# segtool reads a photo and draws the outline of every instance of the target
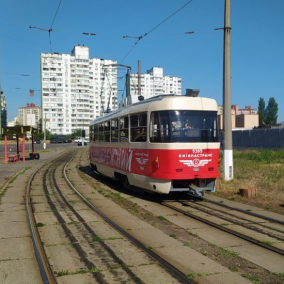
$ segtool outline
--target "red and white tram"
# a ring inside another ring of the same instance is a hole
[[[175,191],[185,191],[191,194],[202,196],[204,191],[215,191],[215,179],[220,176],[218,171],[220,143],[218,141],[217,118],[217,104],[215,100],[207,98],[170,95],[164,95],[151,98],[117,110],[105,116],[98,118],[91,122],[90,128],[89,158],[92,169],[102,174],[118,180],[123,180],[125,184],[139,187],[149,191],[165,194]]]

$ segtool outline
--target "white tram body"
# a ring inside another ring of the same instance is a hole
[[[218,171],[219,161],[219,148],[217,122],[217,104],[215,100],[209,98],[172,95],[159,96],[124,107],[102,117],[93,120],[90,125],[89,159],[92,169],[111,178],[124,181],[126,185],[136,186],[149,191],[165,194],[175,191],[185,191],[198,196],[203,195],[203,190],[214,191],[216,178],[220,176]]]

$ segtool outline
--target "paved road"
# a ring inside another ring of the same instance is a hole
[[[63,148],[74,146],[78,146],[77,145],[76,143],[59,143],[49,144],[50,143],[46,144],[46,149]],[[14,142],[8,144],[8,150],[9,152],[11,148],[11,152],[16,151],[16,142]],[[44,147],[43,143],[39,144],[34,144],[34,150],[43,150],[44,148]],[[1,142],[0,147],[0,156],[3,156],[4,154],[4,147],[5,147],[3,142]],[[26,151],[31,151],[32,147],[32,145],[30,144],[26,144],[25,147]]]
[[[26,145],[26,159],[24,164],[22,157],[22,152],[20,152],[21,160],[17,162],[5,164],[4,153],[4,145],[0,144],[0,188],[5,184],[6,180],[14,175],[18,172],[25,169],[25,168],[29,168],[33,166],[39,162],[43,159],[48,159],[54,153],[59,152],[67,148],[72,148],[77,149],[77,143],[62,143],[60,144],[47,144],[45,149],[43,149],[43,144],[35,144],[35,152],[40,154],[40,160],[30,160],[29,155],[30,150],[31,152],[31,145]],[[17,153],[16,152],[15,147],[15,143],[8,145],[8,149],[9,153]],[[11,148],[11,152],[10,151]]]

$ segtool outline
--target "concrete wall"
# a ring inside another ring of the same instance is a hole
[[[273,128],[271,129],[263,129],[241,130],[237,130],[233,131],[232,136],[233,134],[233,147],[237,148],[241,147],[248,148],[256,148],[260,147],[265,148],[282,148],[284,145],[284,128]]]

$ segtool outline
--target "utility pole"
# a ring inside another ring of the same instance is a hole
[[[42,119],[44,123],[43,122],[44,135],[44,139],[43,148],[46,149],[46,112],[45,115],[44,119]]]
[[[141,73],[140,60],[138,60],[138,96],[141,96]]]
[[[131,93],[130,95],[130,71],[131,70],[127,69],[126,80],[126,97],[130,97]]]
[[[230,0],[225,0],[224,31],[224,42],[223,65],[223,121],[224,141],[223,164],[223,176],[224,180],[229,180],[233,179],[233,158],[232,135],[232,129],[231,106],[231,73],[230,50],[230,33],[231,29],[230,24]]]

